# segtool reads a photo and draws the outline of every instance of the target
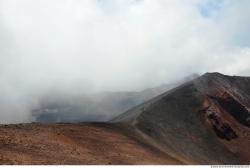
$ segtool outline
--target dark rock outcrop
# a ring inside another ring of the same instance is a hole
[[[133,126],[136,131],[145,137],[161,150],[178,159],[186,163],[211,164],[239,164],[250,163],[250,154],[249,149],[250,141],[250,137],[246,137],[246,132],[250,132],[249,126],[250,122],[250,78],[246,77],[228,76],[217,73],[207,73],[190,82],[184,84],[161,95],[115,118],[112,122],[124,123]]]

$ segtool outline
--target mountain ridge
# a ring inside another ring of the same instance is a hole
[[[243,136],[241,132],[250,132],[249,128],[244,127],[249,123],[249,101],[250,89],[248,85],[250,81],[249,77],[228,76],[217,73],[206,73],[200,77],[171,90],[166,92],[159,96],[115,118],[112,122],[124,122],[131,125],[148,136],[160,146],[168,153],[173,153],[183,160],[190,160],[187,151],[192,151],[192,160],[197,160],[197,162],[209,163],[212,159],[216,162],[233,163],[240,163],[243,157],[244,162],[250,163],[249,152],[241,143],[247,145],[250,141]],[[216,147],[213,151],[208,148],[212,140]],[[224,158],[218,155],[213,156],[215,150],[218,153],[224,153]],[[197,143],[193,139],[204,139],[198,144],[202,147],[197,147]],[[184,141],[189,144],[189,147],[181,142]],[[223,106],[223,102],[230,102]],[[179,132],[180,135],[176,135],[176,131]],[[187,132],[192,135],[184,135]],[[191,136],[193,140],[187,139]],[[199,154],[205,151],[204,155]],[[174,121],[181,123],[179,124],[172,121]],[[180,137],[186,138],[181,140]],[[238,145],[237,149],[234,144]],[[241,113],[241,115],[236,114]]]

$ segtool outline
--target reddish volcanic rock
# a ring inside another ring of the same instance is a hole
[[[169,156],[141,140],[139,141],[135,137],[120,126],[118,126],[102,123],[68,124],[50,124],[46,125],[36,124],[25,124],[2,126],[0,128],[0,164],[182,164],[181,162]]]

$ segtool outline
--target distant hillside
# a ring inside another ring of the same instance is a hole
[[[103,92],[90,95],[72,96],[67,97],[63,95],[49,95],[42,99],[40,103],[40,107],[33,110],[33,116],[35,122],[51,123],[56,122],[66,122],[103,121],[107,121],[124,112],[142,103],[179,85],[180,84],[198,77],[198,75],[194,74],[180,81],[174,83],[166,84],[154,88],[150,88],[137,92]]]

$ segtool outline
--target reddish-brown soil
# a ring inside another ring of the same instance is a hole
[[[56,124],[44,125],[31,123],[33,124],[4,125],[0,126],[0,164],[182,164],[179,161],[165,154],[153,147],[143,142],[136,139],[127,129],[123,129],[119,126],[98,123],[80,124]]]

